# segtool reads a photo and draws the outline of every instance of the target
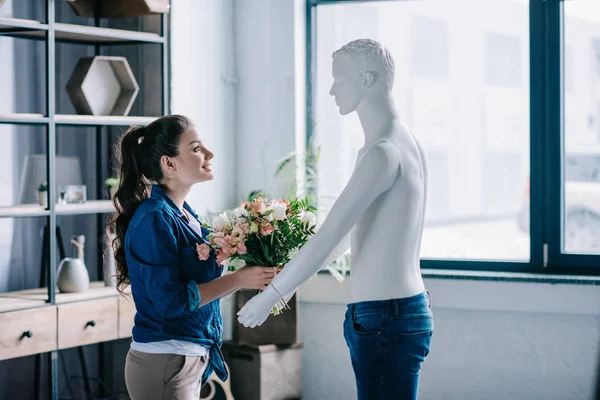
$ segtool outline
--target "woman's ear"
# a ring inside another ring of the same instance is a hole
[[[161,158],[161,166],[166,175],[169,175],[176,172],[177,171],[177,167],[175,161],[171,158],[165,155],[164,154]]]

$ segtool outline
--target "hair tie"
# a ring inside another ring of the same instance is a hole
[[[144,130],[145,128],[141,126],[137,126],[133,128],[132,129],[130,133],[136,137],[137,137],[136,141],[138,145],[141,144],[145,137],[144,132]]]

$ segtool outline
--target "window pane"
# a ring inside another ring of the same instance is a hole
[[[564,3],[564,103],[565,113],[564,124],[563,189],[564,196],[563,207],[563,251],[570,253],[589,254],[600,254],[600,3],[596,0],[577,0]]]
[[[363,133],[356,113],[341,117],[333,100],[328,94],[331,84],[331,54],[350,40],[367,37],[380,41],[392,52],[396,66],[394,97],[401,116],[425,147],[429,170],[429,186],[426,222],[421,253],[423,258],[448,259],[528,261],[530,256],[528,183],[529,179],[529,39],[528,2],[524,0],[433,0],[425,2],[418,1],[347,3],[317,6],[317,23],[316,76],[313,82],[315,98],[315,140],[320,149],[318,172],[319,216],[321,221],[350,178],[358,150],[363,146]],[[473,15],[466,19],[464,9]]]

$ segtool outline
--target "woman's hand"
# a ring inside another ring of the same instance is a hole
[[[252,266],[246,266],[234,272],[238,279],[239,287],[242,289],[255,289],[264,290],[276,275],[276,267]]]

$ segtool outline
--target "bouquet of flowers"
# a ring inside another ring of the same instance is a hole
[[[245,265],[256,265],[268,267],[276,267],[278,273],[284,266],[315,232],[317,221],[314,213],[315,209],[307,200],[294,199],[290,201],[281,199],[269,200],[259,195],[251,202],[245,202],[239,207],[232,211],[220,213],[214,220],[212,226],[204,225],[210,232],[208,236],[209,244],[200,244],[196,246],[200,259],[207,259],[211,248],[215,249],[218,264],[227,265],[228,270],[232,271]],[[271,313],[275,315],[279,314],[288,305],[281,299],[274,307]]]

